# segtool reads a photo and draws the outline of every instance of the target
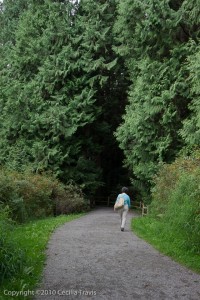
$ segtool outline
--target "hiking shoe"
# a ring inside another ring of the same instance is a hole
[[[124,228],[121,228],[121,231],[124,231]]]

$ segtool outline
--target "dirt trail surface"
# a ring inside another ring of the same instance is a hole
[[[125,231],[120,232],[119,216],[112,209],[106,208],[100,208],[80,218],[66,224],[55,231],[48,245],[46,266],[43,275],[43,280],[39,289],[40,294],[36,298],[37,300],[66,299],[81,299],[129,300],[145,299],[160,300],[169,299],[196,300],[200,300],[200,276],[174,262],[169,258],[161,254],[148,244],[133,234],[130,229],[130,221],[134,214],[129,213]]]

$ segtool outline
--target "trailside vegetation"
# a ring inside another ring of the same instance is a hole
[[[164,164],[160,169],[159,173],[154,179],[155,186],[152,191],[152,202],[149,207],[149,215],[144,218],[138,218],[133,220],[132,225],[133,230],[140,236],[144,238],[157,248],[166,254],[171,256],[176,260],[193,269],[200,272],[200,249],[199,245],[200,239],[200,191],[199,187],[200,179],[200,152],[196,151],[191,157],[179,157],[171,164]]]
[[[13,239],[10,217],[16,222],[23,223],[31,220],[65,213],[80,212],[87,209],[87,203],[84,199],[83,192],[91,199],[100,192],[107,196],[131,179],[133,188],[138,192],[138,199],[146,201],[153,199],[149,217],[134,221],[134,229],[147,238],[167,245],[165,253],[170,254],[177,248],[178,258],[182,262],[183,252],[191,254],[196,263],[199,258],[199,174],[199,152],[194,150],[200,148],[200,23],[200,0],[98,0],[61,1],[45,0],[5,0],[0,2],[0,163],[0,224],[3,230],[0,234],[2,264],[0,280],[10,278],[22,270],[27,258],[23,251],[24,235],[19,248]],[[22,240],[21,230],[32,234],[33,243],[39,244],[39,236],[34,240],[34,223],[17,229]],[[24,269],[31,279],[32,266]],[[54,226],[47,225],[46,235]],[[23,278],[20,284],[23,291]],[[37,265],[37,261],[33,260],[33,264]],[[40,249],[44,249],[44,242]]]
[[[49,174],[33,174],[32,172],[28,171],[22,173],[4,168],[0,170],[0,210],[7,207],[9,210],[9,217],[19,223],[27,222],[31,220],[52,216],[56,216],[62,214],[79,213],[83,211],[87,211],[89,208],[89,203],[78,186],[73,183],[65,185],[53,176]]]

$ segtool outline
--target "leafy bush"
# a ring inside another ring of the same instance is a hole
[[[52,194],[53,186],[55,185],[56,179],[50,176],[37,174],[28,173],[24,173],[20,179],[21,180],[15,181],[17,191],[24,202],[28,216],[30,216],[34,213],[34,218],[39,218],[52,215],[53,211],[54,202],[53,204]]]
[[[167,222],[173,231],[177,231],[178,233],[183,235],[184,239],[184,243],[182,245],[185,249],[193,251],[196,253],[200,253],[200,248],[199,244],[200,238],[200,169],[191,174],[186,173],[181,175],[174,190],[171,194],[169,203],[163,221]]]
[[[21,173],[3,168],[0,171],[0,201],[4,206],[8,205],[10,209],[12,218],[13,219],[20,222],[24,222],[30,219],[39,218],[66,213],[80,212],[86,209],[86,203],[82,193],[77,186],[71,184],[67,185],[64,185],[51,175],[47,174],[35,174],[28,172]]]
[[[88,210],[89,208],[89,203],[86,203],[85,199],[84,198],[82,192],[77,186],[70,184],[66,186],[60,184],[55,186],[54,185],[53,193],[55,193],[54,199],[55,203],[55,208],[56,214],[62,214],[77,213]]]
[[[163,231],[163,236],[172,235],[173,239],[177,236],[181,237],[181,247],[189,251],[193,251],[195,253],[200,253],[199,241],[200,239],[200,152],[198,150],[189,157],[178,158],[175,162],[170,165],[164,165],[155,179],[155,186],[153,190],[153,200],[150,209],[150,217],[156,218],[161,217],[159,221],[165,225]]]
[[[171,198],[171,194],[175,191],[177,185],[182,175],[189,176],[192,174],[196,174],[200,167],[200,151],[196,151],[190,156],[177,158],[172,164],[164,164],[160,169],[157,175],[154,179],[154,187],[152,190],[152,199],[153,199],[150,210],[152,214],[156,215],[165,213],[168,208],[169,202]]]
[[[23,270],[23,266],[26,259],[25,255],[25,251],[21,250],[18,246],[16,242],[12,239],[10,235],[13,225],[12,221],[9,218],[9,211],[8,206],[4,208],[0,207],[0,283],[2,283],[4,279],[9,278],[19,273]]]

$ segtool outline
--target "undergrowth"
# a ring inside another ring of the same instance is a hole
[[[152,192],[152,202],[149,208],[149,213],[148,217],[133,220],[132,229],[141,237],[145,239],[162,252],[170,256],[175,260],[200,273],[200,152],[197,151],[189,157],[180,157],[173,163],[168,165],[164,165],[155,179],[155,186]]]

